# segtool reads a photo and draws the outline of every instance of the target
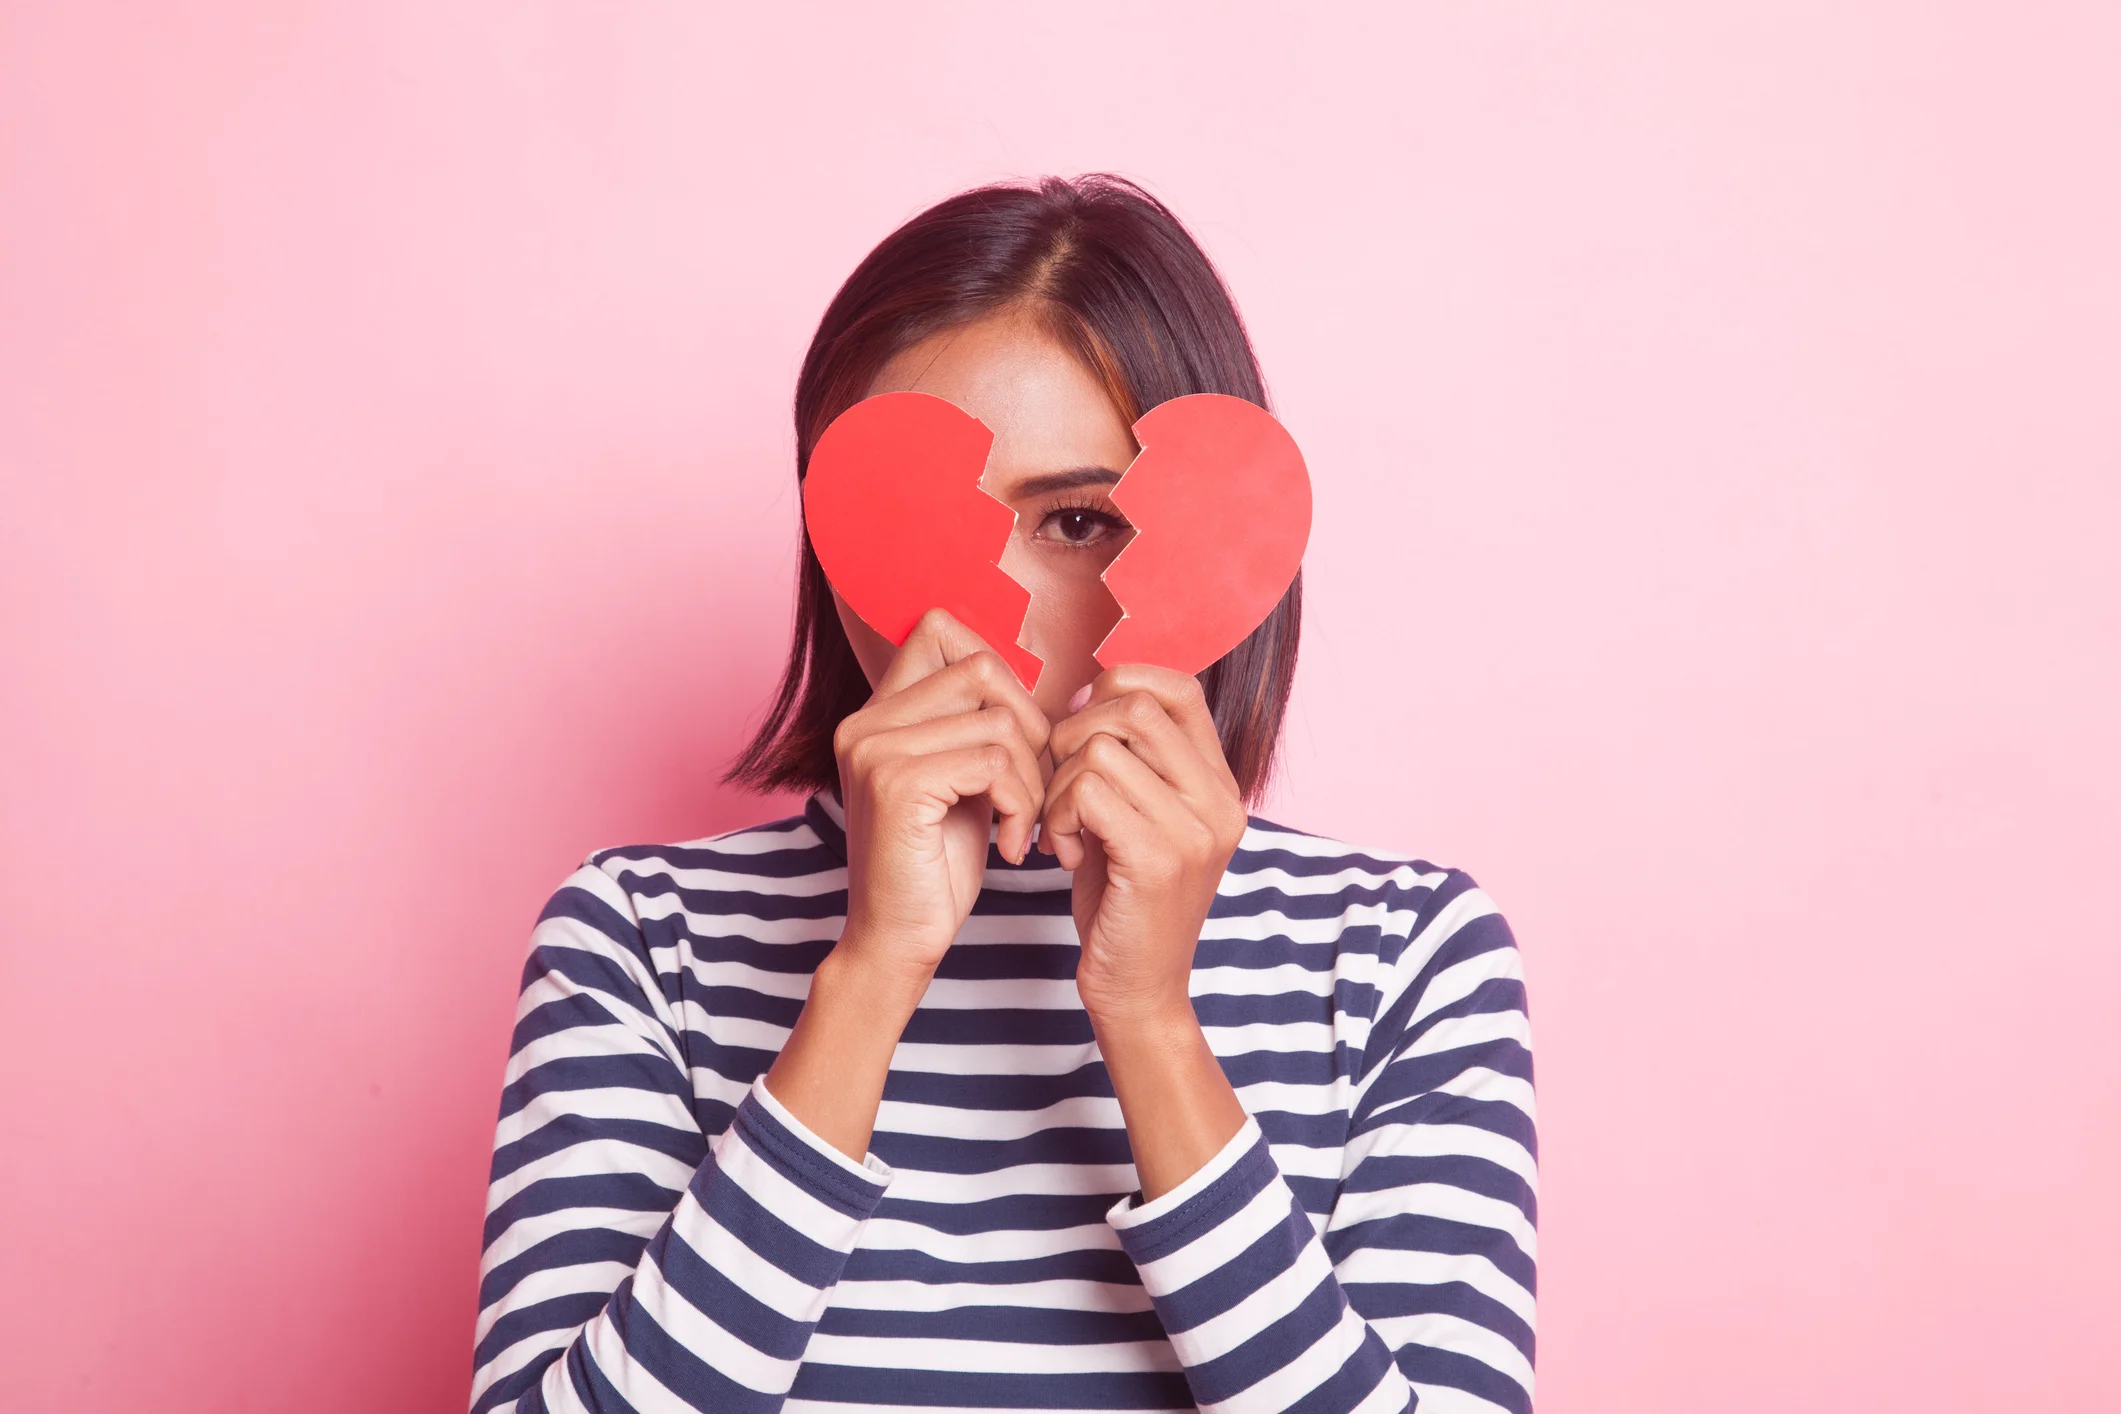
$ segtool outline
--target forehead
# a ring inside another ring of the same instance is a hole
[[[886,363],[868,389],[870,394],[915,390],[943,397],[981,420],[996,436],[989,471],[1020,474],[1088,466],[1123,467],[1136,450],[1131,431],[1098,380],[1082,362],[1033,320],[1020,316],[1000,316],[938,333],[906,349]]]

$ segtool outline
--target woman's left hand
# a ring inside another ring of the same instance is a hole
[[[1195,948],[1221,878],[1247,827],[1248,815],[1197,679],[1173,670],[1145,665],[1122,665],[1100,673],[1084,706],[1053,727],[1049,743],[1055,763],[1042,813],[1039,845],[1073,872],[1073,913],[1083,948],[1076,977],[1082,1001],[1095,1024],[1153,1022],[1191,1016],[1189,981]]]

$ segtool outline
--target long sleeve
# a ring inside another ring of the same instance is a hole
[[[555,894],[532,932],[498,1119],[484,1233],[471,1411],[774,1414],[783,1403],[831,1289],[892,1174],[878,1159],[856,1164],[810,1133],[756,1081],[741,1098],[726,1129],[710,1143],[695,1112],[678,1005],[655,968],[628,895],[607,873],[586,864]]]
[[[1421,879],[1406,869],[1385,890],[1386,913],[1406,919],[1404,936],[1386,935],[1377,959],[1375,1012],[1350,1064],[1348,1132],[1340,1183],[1323,1227],[1297,1201],[1255,1119],[1187,1183],[1147,1204],[1125,1199],[1107,1215],[1148,1290],[1200,1407],[1224,1414],[1324,1414],[1531,1410],[1536,1230],[1536,1144],[1529,1029],[1519,956],[1506,923],[1471,879],[1455,871]]]

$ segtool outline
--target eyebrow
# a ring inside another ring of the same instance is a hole
[[[1086,466],[1055,472],[1028,476],[1006,490],[1009,498],[1026,498],[1044,495],[1088,485],[1107,485],[1117,483],[1121,478],[1122,472],[1099,466]]]

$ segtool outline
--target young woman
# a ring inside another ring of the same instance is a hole
[[[1253,636],[1198,678],[1136,664],[1101,671],[1091,654],[1119,614],[1098,576],[1133,533],[1106,495],[1136,451],[1129,427],[1149,407],[1187,393],[1265,397],[1239,316],[1209,262],[1168,210],[1130,184],[1103,177],[969,191],[918,216],[871,252],[826,311],[797,384],[798,477],[825,426],[865,395],[919,389],[956,402],[996,434],[983,486],[1019,512],[1002,566],[1032,592],[1023,642],[1045,665],[1033,692],[967,627],[937,610],[897,649],[847,610],[804,543],[794,648],[776,702],[731,777],[810,793],[801,814],[694,842],[599,851],[557,891],[531,936],[491,1167],[471,1410],[765,1413],[835,1409],[1362,1411],[1530,1409],[1533,1362],[1535,1155],[1532,1067],[1519,960],[1507,925],[1465,873],[1291,829],[1247,813],[1267,779],[1296,657],[1300,581]]]

